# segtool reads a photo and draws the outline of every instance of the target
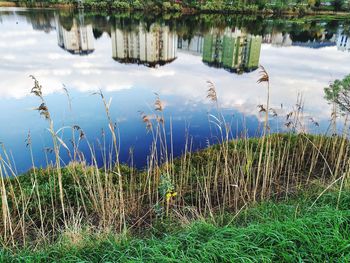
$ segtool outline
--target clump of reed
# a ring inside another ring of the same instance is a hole
[[[220,107],[220,97],[213,82],[209,82],[207,98],[214,104],[215,113],[208,116],[209,122],[216,127],[219,133],[219,143],[197,152],[192,151],[192,141],[187,137],[182,156],[175,158],[173,153],[172,122],[165,114],[166,106],[157,93],[153,111],[149,113],[140,112],[141,119],[145,124],[145,128],[152,140],[146,168],[142,170],[121,164],[119,160],[120,140],[118,125],[111,117],[111,99],[107,99],[101,91],[94,93],[100,97],[105,111],[110,135],[103,131],[103,142],[99,144],[102,152],[103,165],[98,165],[95,147],[89,141],[85,133],[80,126],[64,127],[56,130],[38,80],[33,77],[34,86],[31,92],[39,99],[40,104],[36,109],[48,122],[48,129],[52,138],[52,147],[47,150],[55,155],[55,161],[44,168],[36,168],[31,148],[31,137],[29,133],[26,143],[33,161],[33,166],[31,170],[20,176],[16,173],[12,158],[3,145],[0,157],[1,208],[0,229],[0,242],[3,247],[12,247],[51,242],[64,234],[75,240],[80,238],[80,233],[85,230],[101,233],[120,233],[141,230],[145,227],[150,227],[160,220],[177,220],[187,222],[195,218],[210,218],[215,223],[227,212],[237,213],[251,204],[263,200],[272,200],[288,198],[295,193],[315,183],[324,185],[325,192],[331,186],[339,186],[339,199],[342,190],[349,182],[349,155],[350,145],[345,131],[343,135],[335,136],[313,135],[306,134],[303,125],[302,100],[300,96],[296,105],[285,117],[285,127],[291,131],[283,134],[271,134],[269,124],[270,115],[275,118],[278,112],[270,106],[270,77],[265,69],[261,67],[261,76],[258,82],[267,86],[267,94],[266,105],[259,105],[259,111],[264,114],[264,125],[260,137],[248,138],[244,132],[239,138],[232,138],[232,131]],[[72,131],[71,148],[66,144],[61,135],[66,128]],[[68,152],[72,162],[63,167],[60,155],[63,150]],[[84,153],[78,148],[83,139],[89,145],[89,153]],[[106,146],[107,136],[111,139],[111,144]],[[317,122],[312,118],[315,127]]]

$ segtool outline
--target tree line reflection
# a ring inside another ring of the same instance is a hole
[[[349,21],[333,21],[326,22],[318,20],[301,23],[297,21],[281,19],[263,19],[259,17],[252,18],[242,17],[209,16],[172,18],[146,17],[142,15],[132,15],[106,16],[80,13],[64,13],[56,11],[42,11],[33,15],[29,12],[23,12],[27,20],[35,30],[41,30],[45,32],[56,31],[58,46],[72,54],[85,55],[93,53],[95,49],[95,40],[99,38],[106,32],[110,37],[112,49],[112,58],[119,63],[136,64],[151,67],[158,67],[172,62],[177,59],[179,52],[187,53],[201,57],[203,63],[211,67],[222,68],[238,74],[254,71],[258,68],[261,48],[261,44],[270,44],[276,47],[298,46],[313,49],[336,46],[339,51],[350,51]]]

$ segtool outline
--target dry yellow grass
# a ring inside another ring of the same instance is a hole
[[[16,4],[12,2],[4,1],[0,1],[0,7],[16,7]]]

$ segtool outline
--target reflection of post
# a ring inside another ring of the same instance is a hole
[[[85,25],[84,18],[83,10],[79,10],[79,22],[73,17],[73,25],[69,31],[64,28],[61,24],[58,18],[56,18],[57,29],[58,45],[62,48],[73,54],[77,54],[84,55],[92,53],[94,50],[94,39],[93,34],[92,25]]]
[[[337,39],[337,49],[342,51],[346,51],[350,52],[350,37],[344,33],[345,32],[341,29],[338,30]]]
[[[113,30],[111,34],[112,44],[112,55],[115,60],[122,63],[129,63],[142,64],[150,67],[154,67],[168,63],[169,63],[176,59],[177,53],[177,37],[176,33],[170,31],[168,26],[159,25],[155,23],[151,25],[149,32],[145,30],[143,25],[141,24],[133,31],[128,31],[117,28]]]
[[[221,68],[224,68],[230,71],[239,73],[252,71],[258,68],[262,38],[259,36],[255,36],[245,33],[238,29],[232,29],[227,28],[222,32],[216,29],[212,29],[204,38],[203,57],[203,62],[210,66]]]

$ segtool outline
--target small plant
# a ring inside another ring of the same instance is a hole
[[[57,132],[55,131],[54,126],[53,120],[51,118],[50,113],[43,96],[42,87],[39,82],[33,75],[29,76],[34,80],[34,85],[30,92],[41,100],[41,103],[39,107],[34,109],[39,111],[40,115],[44,117],[49,123],[49,131],[51,135],[53,142],[53,149],[55,154],[56,160],[56,169],[58,176],[59,192],[64,223],[66,225],[65,214],[64,193],[62,180],[60,155],[60,151],[59,144],[63,145],[69,152],[69,150],[65,143],[59,138],[58,133],[60,130]]]
[[[336,80],[329,85],[329,86],[324,89],[325,95],[325,97],[329,102],[334,103],[338,106],[341,111],[345,113],[350,113],[350,74],[343,79],[341,80]]]

